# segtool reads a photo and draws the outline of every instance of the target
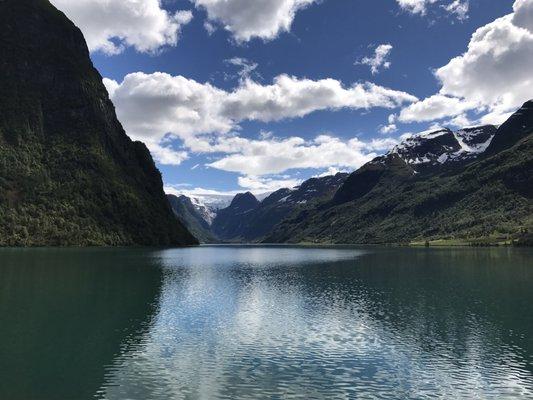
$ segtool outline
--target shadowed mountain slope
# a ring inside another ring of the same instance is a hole
[[[0,245],[186,245],[198,242],[173,215],[163,191],[161,176],[145,146],[128,138],[118,120],[100,75],[93,66],[81,31],[46,0],[0,0],[0,164]]]

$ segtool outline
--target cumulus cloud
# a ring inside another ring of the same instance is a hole
[[[337,80],[331,79],[316,80],[304,79],[283,75],[276,77],[271,85],[263,85],[249,79],[243,79],[234,91],[226,91],[215,87],[208,83],[200,83],[182,76],[173,76],[163,73],[146,74],[140,72],[127,75],[121,84],[105,78],[104,82],[116,107],[119,118],[132,138],[144,141],[151,148],[170,138],[180,138],[186,148],[194,152],[228,152],[228,147],[237,145],[242,139],[230,134],[240,129],[239,123],[246,120],[268,122],[305,116],[318,110],[367,109],[375,107],[394,108],[417,100],[414,96],[370,83],[360,83],[347,87]],[[225,141],[216,140],[221,136],[225,136]]]
[[[441,93],[448,95],[468,99],[494,108],[498,107],[503,108],[515,107],[524,100],[530,98],[533,91],[533,77],[530,71],[533,60],[533,31],[521,26],[515,25],[513,15],[508,15],[493,22],[477,30],[472,37],[466,53],[453,59],[446,65],[435,72],[442,85]]]
[[[467,102],[462,99],[455,97],[451,97],[439,94],[437,94],[418,102],[412,104],[402,110],[399,117],[400,121],[405,123],[414,122],[420,122],[431,121],[454,115],[458,115],[476,106],[477,102]]]
[[[533,31],[533,3],[529,0],[516,0],[513,6],[514,13],[513,17],[513,21],[516,26],[522,27],[529,30],[529,31]]]
[[[390,69],[391,63],[389,60],[389,55],[393,48],[393,46],[389,44],[382,44],[377,46],[372,57],[365,57],[355,64],[360,64],[369,66],[373,75],[375,75],[383,69]]]
[[[206,10],[209,20],[213,23],[219,24],[225,29],[231,33],[237,42],[247,42],[254,38],[259,38],[265,40],[270,40],[274,39],[282,32],[290,31],[291,26],[297,12],[315,2],[316,0],[204,0],[190,0],[197,6]]]
[[[166,11],[162,8],[159,0],[50,0],[54,5],[68,16],[83,31],[90,51],[101,51],[110,55],[121,53],[127,47],[134,47],[138,52],[149,53],[156,52],[165,46],[175,46],[178,41],[181,29],[185,25],[190,22],[193,17],[191,11],[179,11],[173,14]]]
[[[254,140],[240,138],[240,143],[226,149],[229,154],[208,165],[211,167],[226,171],[240,173],[247,176],[262,176],[282,173],[294,169],[320,169],[332,167],[356,169],[377,156],[376,151],[386,151],[398,143],[393,139],[377,139],[367,142],[355,138],[344,140],[328,135],[321,135],[310,141],[297,137],[291,137],[282,139]]]
[[[176,150],[169,146],[163,146],[157,143],[150,143],[149,147],[152,154],[161,164],[168,165],[180,165],[184,161],[190,157],[186,151],[180,151]]]
[[[503,123],[503,118],[533,96],[533,76],[530,71],[533,64],[533,0],[517,0],[514,4],[514,13],[507,15],[479,28],[472,36],[465,53],[453,59],[446,65],[436,70],[435,74],[441,85],[439,93],[421,101],[410,105],[400,113],[400,119],[405,122],[412,121],[424,121],[461,115],[470,110],[488,115],[480,118],[480,122]]]
[[[388,118],[388,125],[384,125],[380,127],[379,131],[383,134],[388,134],[396,132],[398,129],[396,123],[396,122],[398,118],[396,114],[390,114]]]

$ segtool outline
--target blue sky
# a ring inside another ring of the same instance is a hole
[[[303,179],[339,170],[353,170],[374,156],[387,150],[405,133],[421,131],[436,125],[455,127],[489,122],[498,123],[533,92],[531,82],[522,76],[532,59],[517,55],[532,49],[533,7],[530,0],[259,0],[165,0],[121,1],[81,0],[75,6],[67,0],[51,0],[81,28],[88,40],[93,62],[104,78],[121,120],[131,138],[144,140],[152,151],[169,190],[235,192],[249,190],[258,193],[296,184]],[[475,35],[477,29],[488,31]],[[490,85],[492,79],[501,83]]]

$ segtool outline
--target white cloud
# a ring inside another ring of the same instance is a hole
[[[485,117],[481,117],[479,122],[502,123],[505,116],[533,97],[533,76],[530,69],[533,64],[533,0],[516,0],[513,13],[498,19],[478,29],[472,36],[466,52],[460,56],[454,58],[446,65],[436,70],[435,74],[442,86],[438,94],[406,107],[400,114],[400,119],[404,122],[429,120],[462,115],[468,110],[473,110],[478,113],[489,112]]]
[[[156,52],[165,46],[173,46],[177,44],[182,26],[190,22],[193,14],[189,11],[182,11],[172,14],[162,9],[159,0],[50,0],[54,5],[68,16],[82,31],[91,51],[101,51],[110,55],[121,53],[127,47],[134,47],[138,52],[149,53]]]
[[[242,192],[242,190],[230,190],[226,191],[220,190],[208,189],[200,187],[190,188],[191,184],[164,184],[164,193],[171,194],[177,196],[183,195],[195,200],[196,202],[218,209],[225,208],[229,206],[234,196]]]
[[[230,134],[239,128],[239,123],[246,120],[268,122],[305,116],[318,110],[367,109],[375,107],[394,108],[406,103],[416,101],[415,97],[404,92],[396,91],[369,83],[359,83],[349,87],[344,87],[341,82],[332,79],[314,80],[304,79],[283,75],[276,77],[271,85],[263,85],[248,79],[242,80],[237,88],[230,92],[219,89],[207,83],[200,83],[182,76],[173,76],[163,73],[146,74],[140,72],[127,75],[121,84],[108,79],[103,80],[116,107],[119,118],[132,138],[143,141],[151,148],[170,138],[181,138],[185,147],[194,152],[227,152],[228,148],[243,140]],[[216,141],[221,136],[225,137],[225,141]]]
[[[398,118],[396,114],[390,114],[388,118],[388,123],[389,124],[380,126],[379,131],[383,134],[388,134],[396,132],[398,129],[396,123],[396,122]]]
[[[443,123],[444,126],[451,127],[462,128],[474,125],[467,116],[466,114],[461,114]]]
[[[431,121],[450,116],[462,114],[467,110],[474,108],[478,103],[467,102],[459,98],[437,94],[415,103],[411,104],[402,110],[399,117],[400,121],[405,123],[412,122],[418,122]]]
[[[414,14],[420,14],[424,15],[426,13],[428,5],[436,2],[438,0],[397,0],[397,2],[400,6],[404,10]]]
[[[383,69],[390,69],[391,63],[388,59],[389,55],[393,48],[393,46],[389,44],[382,44],[377,46],[372,57],[365,57],[355,64],[360,64],[369,66],[373,75],[375,75]]]
[[[468,18],[469,6],[469,0],[396,0],[399,5],[403,10],[413,14],[426,15],[430,6],[434,4],[441,3],[441,8],[449,14],[454,16],[461,21]]]
[[[246,42],[254,38],[259,38],[265,40],[270,40],[274,39],[282,32],[290,31],[291,26],[297,12],[315,2],[317,0],[204,0],[190,0],[197,6],[205,9],[209,19],[212,23],[217,23],[223,26],[227,31],[231,32],[237,42]]]
[[[162,146],[156,143],[150,143],[149,147],[152,154],[161,164],[168,165],[180,165],[181,163],[189,158],[187,151],[178,151],[169,146]]]
[[[529,30],[529,31],[533,31],[533,3],[529,0],[516,0],[513,6],[514,14],[513,21],[516,26],[522,27]]]
[[[329,176],[333,176],[339,173],[350,173],[351,171],[347,169],[341,169],[334,167],[328,167],[325,171],[321,173],[314,176],[316,178],[320,178]]]
[[[204,24],[204,28],[209,36],[211,36],[216,30],[216,26],[210,22],[209,21],[205,21]]]
[[[250,61],[248,59],[240,57],[236,57],[229,59],[225,60],[225,63],[236,67],[240,70],[236,73],[241,80],[244,80],[251,77],[254,73],[258,66],[258,64]]]
[[[390,125],[385,125],[380,127],[379,132],[383,134],[388,134],[396,132],[398,129],[397,125],[395,124],[388,124]]]
[[[489,124],[494,125],[500,125],[504,122],[511,117],[511,115],[517,110],[514,110],[506,112],[501,112],[496,110],[482,116],[477,123],[483,125]]]
[[[369,142],[364,142],[356,138],[344,140],[327,135],[321,135],[308,142],[298,137],[291,137],[282,139],[254,140],[240,138],[236,144],[229,144],[226,149],[228,154],[216,161],[209,164],[210,167],[226,171],[240,173],[247,176],[261,176],[277,174],[296,169],[319,169],[332,167],[356,169],[377,156],[377,151],[381,152],[389,149],[398,143],[393,139],[374,139]]]
[[[292,188],[301,184],[303,180],[299,179],[291,179],[287,178],[283,179],[278,179],[270,177],[247,176],[243,176],[238,178],[238,182],[239,186],[247,190],[249,190],[255,193],[273,192],[282,188]]]
[[[517,106],[522,102],[530,98],[533,92],[533,76],[531,72],[531,66],[533,62],[533,32],[513,24],[513,15],[508,15],[493,22],[477,30],[472,37],[466,53],[453,59],[446,65],[436,71],[436,75],[442,84],[441,92],[448,95],[466,99],[486,105],[492,108],[508,108]]]
[[[461,21],[468,19],[469,5],[469,1],[467,0],[466,1],[460,0],[454,0],[453,2],[447,5],[442,6],[444,10],[451,14],[453,14]]]

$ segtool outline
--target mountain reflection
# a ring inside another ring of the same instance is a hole
[[[203,247],[198,249],[166,250],[153,255],[161,265],[164,276],[156,315],[141,336],[129,336],[124,344],[126,348],[108,369],[106,381],[98,395],[107,399],[182,398],[335,398],[339,397],[420,398],[434,397],[453,398],[491,397],[508,398],[533,395],[531,360],[533,349],[529,334],[532,330],[532,316],[526,312],[533,299],[531,292],[533,273],[528,265],[531,253],[508,249],[478,250],[351,249],[347,248],[319,249],[280,247]]]
[[[83,399],[92,398],[104,381],[105,366],[122,353],[130,351],[129,346],[135,346],[149,325],[155,311],[154,306],[158,298],[162,276],[157,264],[146,252],[129,250],[75,249],[1,249],[0,257],[0,399]]]

